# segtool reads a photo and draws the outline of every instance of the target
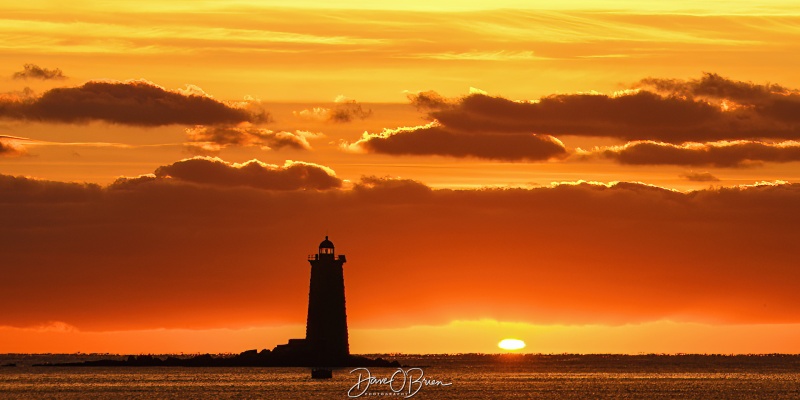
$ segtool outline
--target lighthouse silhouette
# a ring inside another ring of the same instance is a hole
[[[346,359],[349,355],[349,349],[344,286],[343,266],[347,258],[343,255],[336,255],[334,245],[327,237],[320,243],[318,253],[309,256],[309,262],[311,266],[311,272],[306,333],[306,343],[314,352],[318,361],[329,362]]]
[[[288,343],[275,346],[272,350],[265,350],[257,355],[265,359],[265,365],[280,366],[300,366],[320,368],[321,372],[329,372],[324,377],[330,378],[330,371],[326,368],[352,366],[401,367],[397,361],[388,361],[381,358],[373,359],[350,355],[345,301],[343,267],[347,257],[343,255],[336,255],[334,245],[327,237],[321,242],[317,253],[309,255],[308,260],[311,266],[308,310],[306,330],[306,337],[301,339],[289,339]],[[312,378],[316,372],[312,369]]]

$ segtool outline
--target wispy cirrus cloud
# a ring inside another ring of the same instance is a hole
[[[413,54],[402,57],[407,58],[460,61],[520,61],[543,60],[550,60],[553,58],[538,56],[532,51],[512,51],[500,50],[498,51],[481,51],[459,52],[423,53]]]
[[[267,45],[273,50],[302,51],[305,46],[322,47],[373,46],[385,43],[384,39],[357,35],[316,33],[306,30],[298,31],[296,27],[282,30],[254,26],[249,28],[238,26],[232,21],[213,28],[186,22],[187,19],[204,20],[195,13],[152,18],[137,12],[140,18],[119,20],[111,19],[103,22],[63,18],[1,18],[0,38],[17,39],[8,43],[9,47],[24,51],[45,52],[61,45],[64,52],[77,53],[118,53],[163,54],[174,52],[185,54],[197,53],[196,44],[200,41],[205,49],[236,51],[256,51]],[[65,42],[64,37],[72,39]]]

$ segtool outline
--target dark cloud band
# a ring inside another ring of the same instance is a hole
[[[243,122],[262,122],[269,119],[269,115],[263,110],[247,110],[230,106],[206,96],[170,91],[146,81],[111,82],[93,81],[77,87],[51,89],[37,98],[20,100],[8,99],[0,100],[0,117],[14,119],[61,123],[80,123],[96,121],[138,126],[155,126],[175,124],[185,124],[189,125],[232,124]]]
[[[511,134],[539,134],[618,138],[625,140],[651,140],[672,143],[769,138],[793,140],[800,139],[800,92],[772,84],[761,85],[728,79],[714,74],[706,74],[701,79],[686,81],[649,78],[637,83],[635,88],[614,95],[592,94],[562,94],[546,96],[535,101],[521,102],[476,93],[459,99],[447,99],[433,92],[424,92],[409,96],[411,102],[449,130],[481,134],[485,132],[503,132]]]
[[[362,139],[349,146],[353,148],[362,149],[370,152],[395,155],[434,155],[454,157],[469,157],[505,161],[540,161],[565,157],[568,151],[559,140],[549,135],[526,134],[528,135],[479,133],[465,133],[451,130],[436,124],[430,124],[425,126],[387,130],[379,134],[364,134]]]
[[[743,167],[765,162],[778,163],[795,162],[800,161],[800,142],[791,141],[778,143],[769,143],[753,141],[716,142],[706,143],[690,143],[678,145],[658,142],[645,141],[643,142],[632,142],[625,145],[596,150],[593,152],[623,164],[636,165],[674,165],[697,166],[730,167]]]
[[[312,250],[327,228],[336,234],[336,247],[348,255],[348,299],[363,299],[348,308],[348,317],[362,326],[397,326],[446,323],[453,320],[488,318],[536,323],[611,324],[670,319],[735,323],[793,323],[800,322],[795,283],[800,277],[793,248],[798,240],[800,184],[774,184],[712,189],[683,193],[637,183],[598,184],[582,183],[530,189],[434,190],[418,182],[368,177],[349,190],[265,190],[261,175],[274,169],[253,163],[241,167],[221,161],[194,159],[159,167],[156,174],[122,188],[121,182],[108,187],[0,176],[0,243],[4,266],[0,289],[0,325],[31,326],[59,320],[84,330],[168,328],[236,327],[272,323],[302,323],[307,285],[306,253]],[[410,314],[396,303],[400,287],[404,296],[426,305]],[[304,176],[310,169],[283,166],[279,174]]]

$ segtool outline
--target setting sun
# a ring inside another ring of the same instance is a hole
[[[505,350],[519,350],[525,348],[526,346],[525,342],[521,340],[515,339],[509,339],[511,338],[502,340],[498,343],[498,347]]]

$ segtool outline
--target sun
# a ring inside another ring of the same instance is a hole
[[[524,341],[517,339],[508,338],[502,340],[498,343],[498,347],[502,349],[511,351],[516,350],[524,349],[526,345]]]

